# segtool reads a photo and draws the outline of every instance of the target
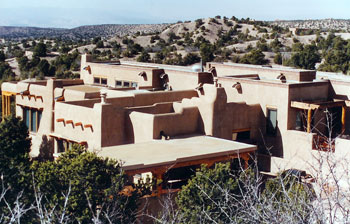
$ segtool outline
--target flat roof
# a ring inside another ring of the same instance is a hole
[[[200,135],[202,136],[180,136],[176,138],[168,140],[153,140],[148,142],[107,147],[102,148],[102,150],[98,152],[98,156],[105,157],[118,160],[123,162],[123,170],[129,170],[142,169],[157,166],[171,165],[180,162],[185,162],[203,159],[215,158],[216,157],[238,155],[236,154],[256,151],[257,146],[238,142],[212,137]]]
[[[62,88],[72,90],[88,93],[100,92],[101,89],[106,88],[101,86],[84,85],[73,85],[71,86],[66,86]]]
[[[123,61],[122,59],[121,64],[122,65],[137,66],[148,67],[156,69],[161,69],[178,71],[189,72],[198,73],[198,72],[193,70],[193,66],[195,65],[187,66],[170,65],[162,64],[150,63],[146,63],[131,61]]]
[[[277,66],[261,65],[243,64],[239,63],[225,62],[222,63],[218,62],[209,62],[214,66],[216,65],[214,64],[223,65],[234,66],[238,67],[242,67],[260,69],[265,69],[279,71],[302,72],[307,72],[316,71],[314,70],[298,69],[296,68],[284,66]]]

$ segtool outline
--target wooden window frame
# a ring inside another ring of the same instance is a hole
[[[22,108],[23,112],[23,116],[22,118],[25,122],[28,129],[31,133],[37,133],[40,127],[40,124],[42,116],[43,109],[39,108],[39,109],[36,108],[24,107]],[[33,130],[32,115],[34,111],[36,113],[35,118],[36,122],[35,126],[35,130]],[[29,119],[27,116],[26,110],[27,111],[29,111],[28,116],[29,114]],[[28,120],[28,125],[27,123]]]
[[[275,136],[277,135],[278,123],[278,109],[275,107],[267,107],[266,110],[266,134],[270,136]],[[274,130],[271,129],[274,127],[269,127],[270,123],[269,125],[270,117],[270,111],[276,111],[276,125],[274,129]]]

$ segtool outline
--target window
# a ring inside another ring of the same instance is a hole
[[[103,85],[107,85],[107,78],[101,78],[101,84]]]
[[[100,78],[96,77],[94,77],[94,84],[100,84]]]
[[[57,151],[58,153],[62,153],[67,151],[71,149],[72,149],[73,143],[70,141],[65,140],[61,139],[59,140],[57,140]]]
[[[32,132],[37,132],[37,111],[35,110],[30,111],[32,112],[31,115],[31,128],[30,128]]]
[[[25,121],[26,125],[28,128],[29,130],[30,124],[30,109],[26,108],[23,108],[23,120]]]
[[[107,78],[98,77],[94,77],[94,84],[103,85],[107,85]]]
[[[40,123],[42,115],[42,112],[43,111],[32,108],[23,108],[23,120],[24,120],[27,127],[30,132],[37,132],[39,128]]]
[[[267,116],[266,133],[269,135],[276,135],[277,131],[277,109],[275,109],[267,108]]]
[[[120,88],[128,88],[132,87],[136,88],[138,85],[138,83],[136,82],[121,80],[116,80],[115,83],[115,87]]]
[[[122,81],[116,81],[116,85],[115,83],[116,87],[122,87]]]
[[[232,140],[245,143],[249,143],[250,141],[250,129],[244,129],[240,130],[234,130],[232,133]]]

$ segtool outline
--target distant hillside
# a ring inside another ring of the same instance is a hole
[[[116,35],[121,36],[133,34],[138,32],[143,33],[149,33],[160,32],[164,30],[169,24],[139,24],[135,25],[123,24],[120,25],[116,24],[108,24],[106,25],[97,25],[81,26],[76,28],[70,29],[49,28],[27,27],[0,26],[0,38],[39,38],[44,36],[48,38],[53,37],[59,37],[65,39],[93,38],[98,36],[105,37],[111,37]]]
[[[271,24],[280,26],[286,28],[292,28],[309,29],[334,30],[350,30],[350,20],[338,19],[324,19],[320,20],[278,20],[271,22]]]

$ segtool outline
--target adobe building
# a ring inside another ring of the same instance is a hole
[[[349,143],[345,137],[349,133],[350,116],[346,116],[349,110],[349,81],[316,78],[315,71],[224,63],[208,63],[206,70],[177,66],[130,62],[93,62],[90,55],[82,55],[80,80],[57,80],[9,82],[2,84],[2,106],[3,116],[10,114],[10,104],[15,98],[16,106],[16,115],[22,117],[28,126],[32,140],[31,157],[52,156],[57,157],[74,143],[80,144],[102,156],[121,160],[125,171],[131,175],[151,172],[155,177],[169,180],[182,179],[175,171],[186,176],[186,169],[203,164],[211,165],[217,162],[230,160],[234,158],[244,161],[246,165],[252,153],[258,155],[258,162],[261,170],[272,173],[291,168],[310,170],[308,161],[312,160],[316,154],[325,151],[341,152]],[[333,114],[334,124],[331,129],[324,126],[327,114]],[[336,140],[327,145],[325,137],[330,131]],[[158,193],[162,191],[160,186]]]

